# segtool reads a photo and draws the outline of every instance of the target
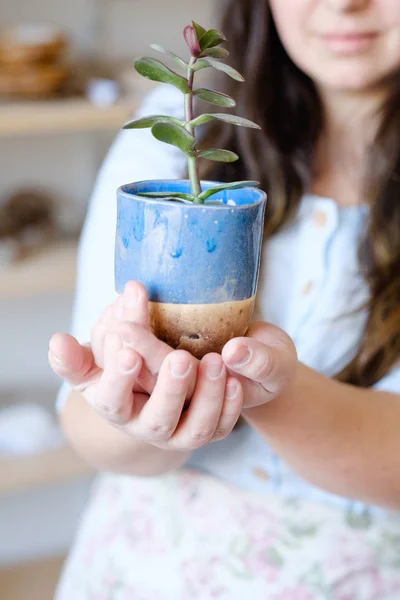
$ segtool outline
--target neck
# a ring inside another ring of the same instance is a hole
[[[319,90],[324,110],[324,129],[318,143],[314,168],[314,191],[319,194],[334,198],[338,203],[348,205],[358,204],[362,202],[362,192],[368,148],[373,141],[379,124],[379,109],[384,98],[383,94],[380,90],[369,93],[339,93],[332,90]]]

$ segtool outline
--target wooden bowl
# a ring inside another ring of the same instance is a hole
[[[16,68],[15,65],[10,68],[0,66],[0,96],[6,97],[37,98],[41,98],[51,96],[60,90],[64,85],[69,75],[69,70],[65,65],[57,64],[49,64],[39,65],[32,64],[24,67]]]
[[[65,36],[61,31],[54,27],[42,24],[28,24],[22,24],[0,31],[0,65],[27,64],[42,62],[51,62],[60,58],[67,46],[67,41]]]

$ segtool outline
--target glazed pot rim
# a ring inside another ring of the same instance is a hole
[[[129,198],[134,196],[137,201],[149,202],[153,204],[167,205],[165,204],[184,206],[189,209],[201,209],[232,210],[239,210],[257,206],[266,202],[267,198],[267,193],[257,187],[252,186],[240,188],[232,191],[240,193],[240,189],[252,190],[259,194],[259,199],[255,202],[237,205],[235,204],[209,204],[213,201],[214,195],[208,200],[201,204],[195,204],[191,202],[174,201],[161,198],[139,196],[134,192],[126,191],[130,187],[148,183],[166,183],[170,182],[176,184],[190,183],[188,179],[149,179],[145,180],[136,181],[122,185],[117,188],[117,195]],[[210,187],[223,184],[224,182],[201,180],[201,184]],[[228,193],[230,190],[226,190]]]

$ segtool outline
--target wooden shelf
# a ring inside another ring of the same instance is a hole
[[[50,451],[30,456],[4,459],[0,459],[0,494],[23,491],[31,488],[59,483],[72,479],[85,476],[93,472],[91,468],[81,459],[77,457],[73,451],[69,446],[65,445]]]
[[[37,251],[30,257],[20,262],[11,265],[0,270],[0,300],[17,298],[42,294],[69,291],[73,289],[75,284],[77,247],[77,241],[63,241],[45,247]]]
[[[141,95],[139,92],[136,96],[121,99],[113,105],[105,108],[95,106],[85,99],[74,98],[57,100],[4,103],[0,103],[0,137],[26,136],[36,134],[46,134],[74,132],[118,130],[138,108]]]
[[[0,568],[0,597],[4,600],[50,600],[54,599],[54,594],[61,570],[65,560],[64,556],[56,556],[32,562],[20,564],[13,566]]]

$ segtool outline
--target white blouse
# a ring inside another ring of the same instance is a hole
[[[291,336],[296,346],[300,361],[329,377],[341,370],[356,353],[367,316],[364,306],[368,296],[368,289],[358,270],[357,247],[366,221],[367,207],[340,207],[331,199],[307,195],[302,199],[296,218],[264,245],[255,319],[268,321],[282,328]],[[100,170],[90,203],[80,243],[76,299],[71,333],[82,342],[89,341],[91,328],[106,305],[115,299],[113,268],[116,213],[116,189],[122,184],[144,179],[181,178],[186,158],[176,149],[156,141],[147,129],[119,132]],[[223,480],[250,490],[273,492],[288,498],[300,497],[344,507],[354,515],[376,510],[327,493],[300,479],[272,452],[264,441],[247,425],[242,425],[223,441],[209,445],[195,452],[189,462],[190,466],[207,472]],[[168,86],[161,85],[149,94],[137,116],[149,114],[168,114],[181,117],[181,94]],[[400,368],[396,367],[374,387],[378,389],[400,393]],[[58,397],[59,407],[69,391],[63,384]]]

